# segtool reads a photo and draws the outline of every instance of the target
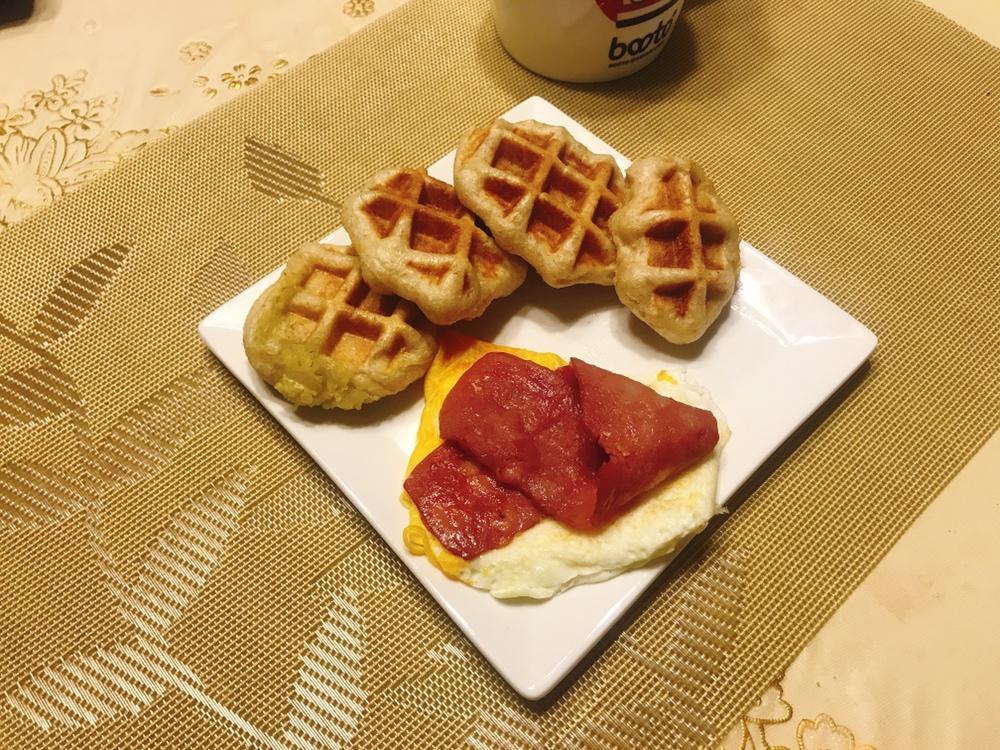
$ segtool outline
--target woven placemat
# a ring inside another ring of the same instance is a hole
[[[286,75],[203,117],[0,238],[0,577],[0,745],[7,748],[128,747],[698,747],[707,745],[794,655],[997,425],[1000,411],[1000,208],[1000,53],[913,1],[801,3],[790,0],[692,0],[664,58],[630,79],[604,86],[567,86],[540,79],[512,63],[495,39],[486,0],[414,0],[404,8]],[[427,164],[453,147],[460,133],[533,94],[541,94],[631,157],[668,149],[701,159],[740,221],[746,238],[871,327],[882,342],[871,366],[761,476],[759,486],[730,519],[696,545],[578,679],[544,705],[527,706],[506,687],[343,498],[199,343],[194,326],[205,313],[281,262],[298,243],[322,236],[338,223],[338,200],[379,167]]]

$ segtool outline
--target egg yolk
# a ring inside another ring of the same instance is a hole
[[[425,405],[418,426],[416,444],[407,466],[407,474],[431,452],[443,442],[439,434],[438,419],[443,402],[459,378],[481,357],[491,352],[505,352],[551,369],[556,369],[565,365],[565,360],[554,354],[496,345],[447,330],[441,338],[438,352],[425,378],[424,387]],[[412,554],[425,556],[448,577],[456,578],[467,565],[462,558],[447,551],[425,527],[415,505],[404,490],[400,498],[409,515],[408,524],[403,532],[403,542]]]

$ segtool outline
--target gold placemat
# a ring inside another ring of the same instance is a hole
[[[7,747],[568,747],[698,747],[711,742],[787,663],[949,478],[996,427],[1000,411],[998,213],[1000,53],[911,0],[800,5],[792,0],[692,2],[664,58],[637,76],[611,86],[565,86],[536,78],[509,60],[493,36],[487,2],[414,0],[402,9],[291,72],[198,120],[1,237],[0,320],[0,745]],[[207,311],[276,265],[300,242],[321,236],[337,224],[337,201],[378,166],[428,163],[452,147],[461,131],[537,92],[631,156],[667,148],[701,158],[740,219],[745,237],[873,328],[882,340],[870,371],[816,421],[807,440],[765,472],[761,486],[716,533],[694,546],[636,617],[577,681],[547,705],[527,707],[509,691],[336,490],[201,347],[194,326]]]

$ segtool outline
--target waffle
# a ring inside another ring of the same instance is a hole
[[[527,270],[522,261],[500,251],[489,236],[475,224],[475,217],[459,203],[452,187],[428,176],[424,170],[389,169],[377,174],[358,193],[346,199],[342,213],[344,224],[358,253],[364,278],[377,291],[396,294],[415,303],[432,322],[443,325],[479,316],[494,299],[510,294],[525,280]]]
[[[716,319],[732,297],[740,267],[739,238],[735,220],[717,197],[714,186],[695,162],[672,157],[650,157],[634,163],[628,171],[625,204],[611,219],[610,228],[618,249],[615,289],[624,305],[671,343],[684,344],[697,340]]]
[[[525,258],[551,287],[561,287],[579,283],[612,284],[615,270],[615,248],[608,231],[608,219],[621,203],[625,181],[611,156],[592,154],[563,128],[528,120],[512,124],[498,118],[490,127],[469,131],[458,147],[455,166],[455,185],[460,201],[485,221],[501,249]]]
[[[423,375],[436,352],[436,341],[424,317],[410,302],[372,291],[363,281],[353,248],[309,243],[294,253],[278,281],[255,302],[245,322],[243,340],[248,359],[260,376],[288,400],[299,405],[352,409],[399,391]]]

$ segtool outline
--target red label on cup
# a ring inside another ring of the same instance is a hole
[[[627,26],[641,23],[665,11],[676,3],[676,0],[595,0],[604,15],[615,23],[619,27]]]
[[[493,0],[497,31],[505,48],[516,60],[529,69],[557,80],[588,82],[612,80],[638,70],[650,63],[661,51],[672,32],[682,11],[685,0],[546,0]]]

